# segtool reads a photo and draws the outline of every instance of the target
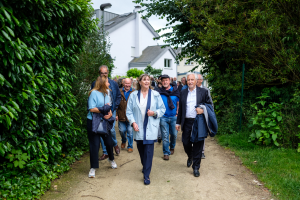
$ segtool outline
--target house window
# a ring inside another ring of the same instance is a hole
[[[164,67],[166,68],[170,68],[171,66],[171,61],[173,60],[169,59],[164,59]]]
[[[131,56],[134,57],[135,57],[135,47],[131,47]]]

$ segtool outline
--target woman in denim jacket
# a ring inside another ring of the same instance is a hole
[[[134,138],[137,143],[137,148],[139,152],[142,165],[143,165],[144,182],[145,186],[150,184],[150,180],[149,176],[151,171],[153,156],[154,148],[154,144],[157,140],[160,119],[158,119],[164,115],[166,109],[164,105],[163,101],[159,93],[153,90],[150,85],[150,78],[148,74],[144,74],[139,77],[139,81],[137,85],[137,90],[132,93],[129,98],[127,105],[126,115],[130,124],[134,128],[133,135]]]

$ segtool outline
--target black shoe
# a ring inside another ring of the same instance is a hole
[[[187,163],[187,167],[190,167],[191,166],[193,161],[192,162],[192,158],[188,158]]]
[[[203,152],[202,155],[201,159],[205,159],[205,156]]]
[[[195,169],[194,168],[194,172],[193,172],[195,177],[199,177],[200,175],[200,174],[199,170]]]
[[[158,140],[159,145],[161,143],[162,139],[160,137]]]

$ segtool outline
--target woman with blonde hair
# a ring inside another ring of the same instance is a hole
[[[148,74],[144,74],[139,77],[139,81],[137,84],[137,90],[131,93],[128,100],[127,106],[126,115],[130,124],[134,128],[133,136],[137,144],[137,149],[138,149],[142,165],[143,165],[144,182],[145,186],[150,184],[150,178],[149,178],[152,166],[153,155],[154,151],[154,144],[157,140],[158,135],[158,131],[160,120],[159,118],[163,116],[166,109],[164,105],[163,101],[160,95],[157,91],[154,91],[150,85],[150,78]]]
[[[113,142],[111,134],[108,128],[108,135],[102,135],[96,134],[92,129],[93,124],[92,123],[94,113],[100,113],[101,108],[108,105],[108,104],[104,102],[110,102],[109,99],[110,98],[109,93],[109,84],[108,80],[105,76],[101,77],[99,76],[96,81],[94,88],[89,92],[88,107],[89,111],[87,117],[87,129],[90,148],[90,162],[91,168],[89,173],[89,177],[94,178],[95,176],[95,168],[99,168],[98,156],[100,145],[100,137],[102,138],[106,147],[109,157],[108,161],[110,162],[112,169],[117,168],[117,165],[114,160],[113,147]],[[102,113],[104,120],[111,120],[112,114],[110,108],[108,108],[109,112],[107,113]]]

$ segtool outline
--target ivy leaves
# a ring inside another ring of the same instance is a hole
[[[0,166],[0,184],[5,187],[0,188],[0,198],[36,199],[44,191],[37,191],[27,185],[42,185],[43,190],[49,188],[49,183],[57,174],[69,169],[68,165],[81,150],[86,147],[85,140],[82,140],[85,136],[80,124],[73,123],[73,116],[77,101],[71,90],[72,86],[75,63],[78,59],[76,55],[81,51],[85,39],[90,31],[96,29],[96,23],[90,17],[93,8],[85,1],[75,2],[67,0],[62,3],[48,0],[33,1],[29,0],[20,1],[16,0],[2,0],[0,4],[0,87],[0,127],[2,132],[0,136],[0,155],[2,162]],[[16,176],[24,181],[18,183],[18,188],[14,187]],[[69,156],[66,162],[61,156],[63,152]],[[25,189],[27,197],[23,196]],[[59,160],[61,167],[57,166]]]

